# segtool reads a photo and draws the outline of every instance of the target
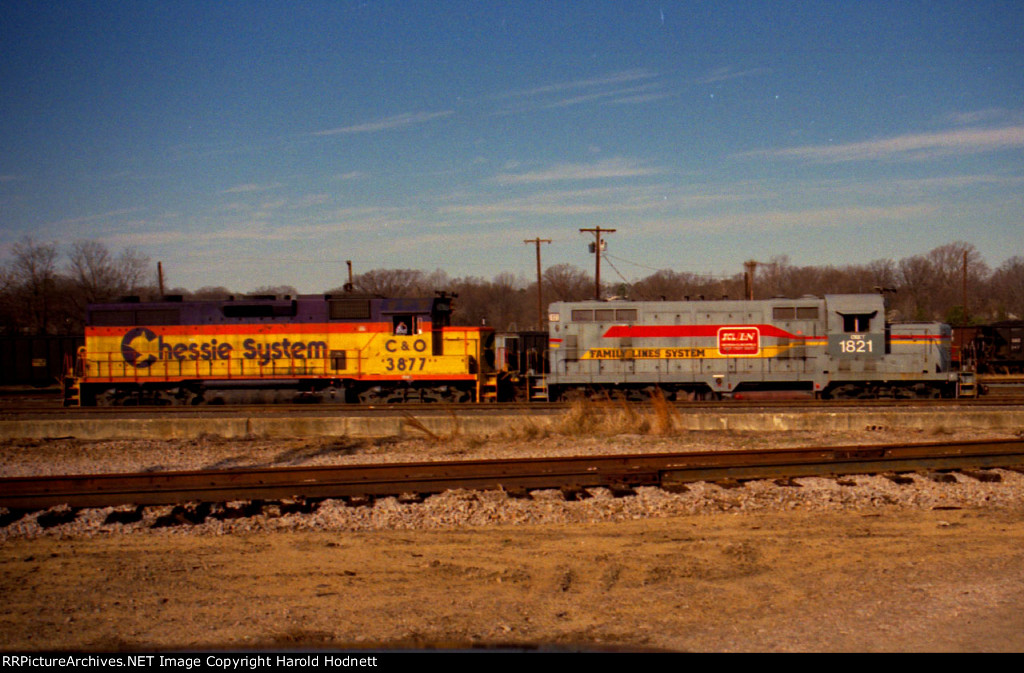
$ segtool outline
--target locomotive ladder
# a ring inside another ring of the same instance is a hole
[[[527,375],[527,385],[529,401],[548,401],[548,389],[545,375],[541,374],[539,375]]]
[[[65,354],[64,358],[62,382],[63,404],[64,407],[77,407],[81,406],[81,400],[79,383],[80,379],[76,374],[75,358],[69,354]]]
[[[478,399],[479,402],[497,402],[498,398],[499,376],[497,372],[488,372],[483,375],[483,380],[480,384]]]

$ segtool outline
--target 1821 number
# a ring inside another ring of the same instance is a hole
[[[873,344],[871,340],[866,340],[862,337],[856,336],[839,342],[840,344],[841,352],[845,354],[864,354],[873,352]]]

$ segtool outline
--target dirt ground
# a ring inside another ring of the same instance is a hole
[[[738,490],[698,484],[682,495],[649,488],[627,498],[597,497],[569,504],[546,496],[512,501],[503,494],[443,494],[407,507],[390,498],[360,509],[326,504],[315,515],[213,522],[191,527],[104,526],[102,511],[45,531],[31,520],[0,530],[0,651],[396,649],[521,647],[526,649],[721,652],[1024,652],[1024,476],[1005,470],[1001,483],[983,483],[965,476],[945,485],[922,476],[902,487],[882,477],[858,477],[856,486],[807,478],[799,489],[755,481]],[[13,442],[0,446],[4,474],[305,464],[679,450],[902,441],[897,433],[872,431],[832,437],[806,433],[733,434],[691,433],[667,438],[630,436],[567,439],[561,436],[510,443],[409,441],[352,445],[335,441],[69,442]]]
[[[1024,509],[882,510],[830,513],[713,514],[614,523],[360,532],[280,532],[222,536],[190,534],[177,529],[155,534],[7,540],[0,548],[0,650],[101,650],[497,647],[695,651],[1023,651],[1024,638]]]

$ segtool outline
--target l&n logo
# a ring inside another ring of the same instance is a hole
[[[718,348],[721,355],[758,355],[760,351],[760,340],[759,327],[723,327],[718,329]]]

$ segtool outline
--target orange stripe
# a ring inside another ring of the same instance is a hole
[[[114,377],[93,377],[82,380],[86,383],[125,383],[129,382],[148,383],[166,383],[186,381],[255,381],[278,380],[317,380],[340,379],[360,381],[402,381],[427,382],[457,380],[476,381],[476,376],[471,374],[449,374],[429,376],[421,375],[343,375],[340,371],[337,375],[325,375],[313,376],[305,375],[251,376],[247,375],[215,376],[170,376],[150,377],[136,376]]]
[[[393,333],[392,323],[287,323],[247,324],[228,325],[224,324],[194,325],[144,326],[158,336],[179,335],[239,335],[262,334],[343,334],[366,333]],[[86,337],[120,337],[136,326],[95,327],[91,326],[85,329]],[[471,327],[443,327],[443,333],[462,333],[469,334],[493,331],[493,328]],[[431,322],[420,322],[423,334],[431,331]]]

